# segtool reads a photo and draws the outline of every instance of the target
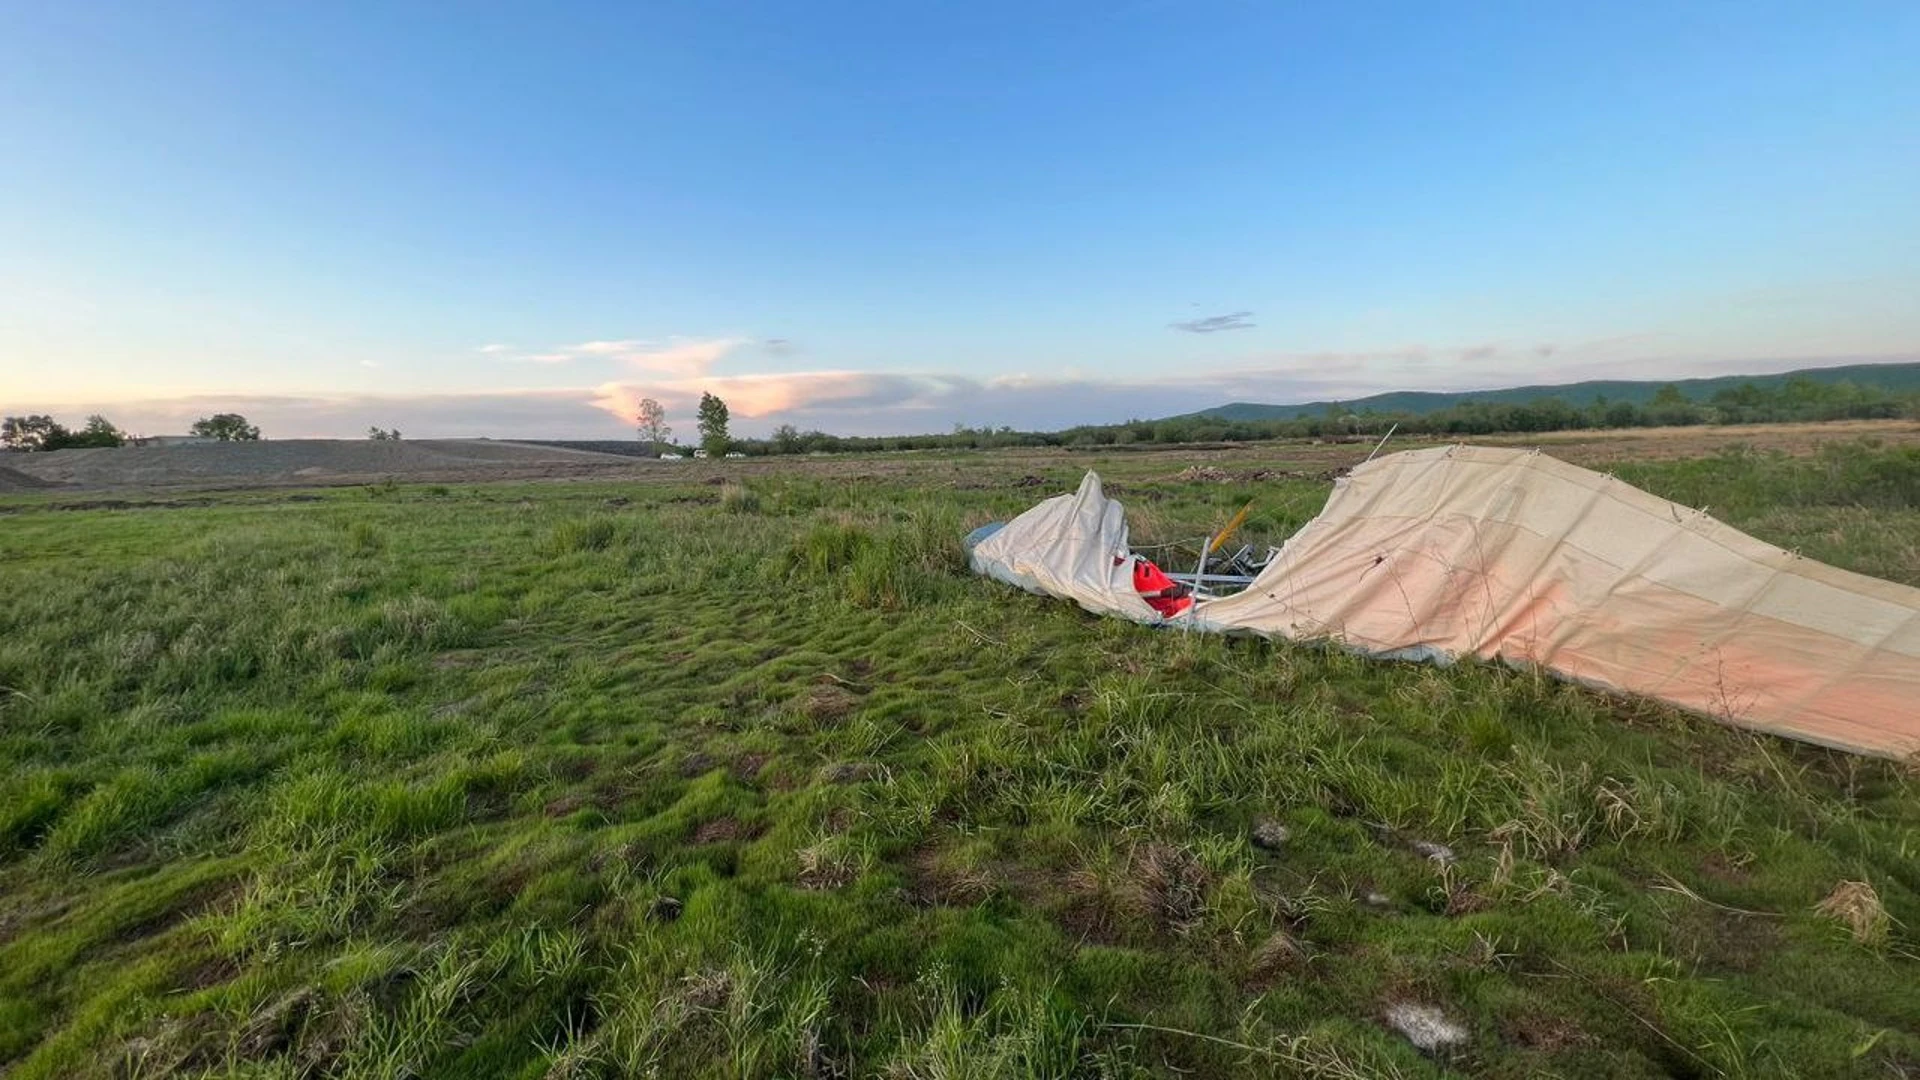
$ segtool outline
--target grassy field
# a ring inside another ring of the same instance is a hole
[[[645,483],[594,482],[235,493],[81,510],[43,493],[0,503],[0,1073],[15,1077],[264,1076],[1056,1077],[1207,1076],[1915,1076],[1920,1065],[1920,772],[1762,737],[1507,669],[1377,663],[1318,648],[1167,633],[1103,619],[966,574],[958,537],[1101,469],[1147,545],[1188,540],[1256,498],[1251,537],[1276,541],[1317,511],[1328,485],[1283,445],[1241,451],[1225,475],[1181,480],[1179,455],[914,457],[756,472],[741,484],[718,462]],[[1816,558],[1920,584],[1920,450],[1859,444],[1799,458],[1746,452],[1617,466],[1623,477]],[[1458,1045],[1423,1052],[1388,1023],[1418,1005],[1462,1030]]]

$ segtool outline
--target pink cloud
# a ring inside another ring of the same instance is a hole
[[[518,353],[503,345],[486,345],[479,348],[480,352],[522,362],[546,364],[558,364],[581,360],[596,360],[618,362],[645,373],[676,378],[691,378],[704,375],[723,358],[740,347],[753,343],[752,339],[737,337],[695,339],[675,337],[660,342],[638,339],[605,339],[557,346],[539,353]]]
[[[661,402],[670,414],[691,415],[703,393],[713,393],[726,401],[733,416],[750,420],[798,411],[871,403],[893,407],[909,407],[918,399],[937,398],[957,381],[940,377],[845,371],[774,373],[687,379],[674,379],[642,383],[613,381],[594,389],[591,404],[627,422],[637,416],[640,400],[651,397]]]
[[[729,353],[751,342],[742,338],[719,338],[700,340],[675,339],[665,344],[627,350],[612,354],[635,368],[645,372],[682,377],[702,376]]]

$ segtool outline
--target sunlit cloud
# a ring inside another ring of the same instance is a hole
[[[799,373],[774,373],[640,383],[614,381],[594,389],[591,404],[627,422],[638,416],[639,401],[649,397],[659,401],[670,413],[691,414],[704,393],[712,393],[726,401],[734,418],[752,420],[811,410],[864,407],[879,408],[910,408],[917,402],[936,399],[962,380],[957,378],[849,371],[826,371]]]
[[[731,352],[751,342],[747,339],[730,337],[704,340],[675,339],[666,343],[627,350],[614,355],[632,367],[644,372],[685,377],[702,376]]]
[[[752,339],[733,337],[699,339],[675,337],[660,341],[637,339],[606,339],[554,346],[538,352],[518,352],[507,346],[485,345],[479,351],[512,361],[552,365],[584,360],[615,363],[649,374],[683,378],[703,375],[730,353],[752,343]]]
[[[615,356],[646,348],[648,343],[642,341],[630,340],[591,341],[565,347],[569,351],[580,354],[596,356]]]

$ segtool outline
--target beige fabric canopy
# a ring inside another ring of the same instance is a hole
[[[1077,493],[1047,500],[974,546],[975,569],[1108,615],[1293,639],[1328,639],[1371,654],[1430,659],[1468,655],[1541,666],[1584,684],[1654,697],[1734,724],[1856,752],[1898,757],[1920,752],[1920,591],[1804,559],[1620,481],[1531,451],[1444,446],[1395,454],[1364,464],[1340,481],[1323,512],[1300,530],[1244,592],[1199,603],[1188,613],[1165,621],[1132,592],[1125,524],[1118,504],[1105,497],[1091,472]]]

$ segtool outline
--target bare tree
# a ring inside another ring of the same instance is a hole
[[[649,443],[656,452],[671,439],[672,431],[666,423],[666,412],[658,401],[650,397],[642,399],[638,408],[637,424],[640,439]]]

